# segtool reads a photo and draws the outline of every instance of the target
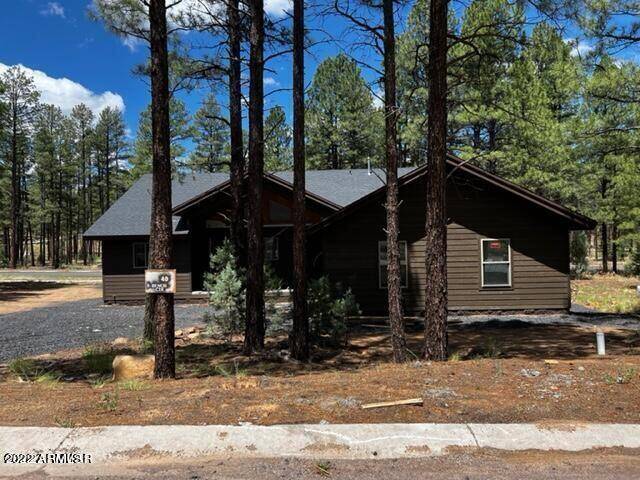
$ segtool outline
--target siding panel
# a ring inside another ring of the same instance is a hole
[[[448,188],[447,196],[449,221],[447,255],[449,306],[451,310],[490,310],[567,309],[570,305],[568,237],[568,227],[548,213],[531,204],[488,185],[462,183],[455,188]],[[325,271],[333,281],[351,287],[363,312],[370,314],[386,313],[387,292],[378,288],[377,242],[384,239],[385,213],[380,201],[373,202],[332,225],[323,232],[323,262]],[[404,305],[407,313],[419,313],[424,307],[425,268],[424,263],[425,242],[423,232],[424,227],[425,197],[423,181],[401,187],[400,228],[400,239],[408,242],[409,264],[409,287],[403,290]],[[481,238],[510,238],[512,251],[512,288],[480,288],[480,242]],[[465,179],[458,175],[458,181]]]
[[[106,302],[135,301],[144,300],[145,296],[144,289],[144,274],[126,274],[124,275],[103,275],[103,300]],[[175,299],[188,299],[192,298],[191,291],[191,273],[177,273],[177,281]]]

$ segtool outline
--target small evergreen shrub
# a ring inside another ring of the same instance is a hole
[[[637,246],[631,253],[628,260],[627,264],[625,267],[625,272],[633,276],[640,276],[640,246]]]
[[[333,294],[331,285],[327,276],[310,281],[308,292],[308,310],[311,338],[314,343],[328,343],[332,345],[344,344],[346,340],[347,326],[346,321],[347,317],[360,314],[359,307],[350,289],[340,294],[340,286],[336,287],[337,294]]]
[[[244,270],[237,266],[233,246],[229,240],[225,240],[223,244],[211,255],[210,263],[211,271],[204,274],[204,286],[209,294],[209,303],[213,311],[205,315],[205,321],[209,326],[208,331],[220,334],[230,342],[232,335],[241,333],[244,329],[246,315],[244,277]]]
[[[246,313],[246,305],[245,270],[238,267],[233,246],[228,239],[212,254],[210,261],[211,272],[205,273],[204,282],[204,288],[209,294],[209,301],[212,311],[206,314],[204,319],[208,326],[209,334],[220,335],[230,342],[233,335],[242,333],[245,327]],[[282,286],[282,281],[269,264],[265,264],[264,276],[265,290],[280,290]],[[284,323],[284,319],[273,303],[266,300],[265,309],[267,322],[266,329],[271,323],[278,328]]]
[[[588,246],[586,233],[582,231],[577,231],[575,232],[571,232],[570,241],[570,259],[574,275],[577,278],[581,278],[588,272],[588,260],[587,258]]]

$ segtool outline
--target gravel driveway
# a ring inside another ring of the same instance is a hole
[[[46,353],[68,348],[80,347],[96,341],[110,341],[118,337],[136,338],[142,335],[144,306],[104,305],[101,298],[55,304],[46,308],[40,308],[22,312],[0,315],[0,363],[18,357]],[[176,305],[175,311],[176,319],[176,328],[202,323],[203,314],[207,308],[203,305]]]

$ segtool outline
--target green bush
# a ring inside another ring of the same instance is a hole
[[[223,243],[212,255],[210,261],[210,272],[204,274],[204,288],[209,294],[209,303],[212,308],[212,312],[207,313],[204,319],[208,326],[209,333],[220,334],[229,341],[234,334],[239,334],[244,331],[246,315],[246,307],[245,270],[238,267],[233,245],[227,238]],[[265,290],[280,290],[282,286],[282,281],[276,274],[271,265],[265,263],[264,275]],[[277,323],[282,323],[282,319],[274,304],[268,301],[264,304],[267,320]]]
[[[626,266],[624,271],[630,275],[636,276],[640,276],[640,245],[634,249],[630,255]]]
[[[210,262],[211,272],[206,273],[204,279],[204,286],[209,294],[209,303],[213,311],[205,315],[205,320],[209,325],[209,330],[223,335],[229,341],[234,334],[242,332],[245,324],[246,310],[245,303],[244,270],[237,267],[233,246],[230,241],[226,240],[211,256]]]
[[[336,286],[336,294],[334,294],[328,277],[324,276],[310,282],[308,292],[308,307],[311,339],[316,343],[329,343],[333,345],[345,344],[346,340],[347,326],[346,321],[347,317],[360,314],[359,307],[350,289],[340,294],[341,286]]]
[[[587,257],[588,249],[587,237],[585,232],[581,231],[571,232],[570,239],[570,259],[575,277],[578,278],[582,278],[588,270],[588,261]]]
[[[8,367],[9,371],[19,378],[26,381],[37,374],[38,370],[35,361],[31,359],[18,358],[9,362]]]

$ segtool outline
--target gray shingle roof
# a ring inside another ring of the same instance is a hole
[[[85,233],[85,237],[142,236],[149,234],[151,205],[151,174],[141,176]],[[354,169],[352,170],[310,170],[306,172],[306,185],[308,191],[343,207],[348,205],[383,185],[384,172],[375,169],[370,175],[367,169]],[[172,182],[172,206],[175,207],[204,192],[228,180],[228,173],[199,173],[188,175]],[[183,234],[187,232],[186,228],[180,224],[180,217],[173,216],[174,234]],[[275,175],[288,182],[293,183],[293,172],[276,172]],[[407,174],[413,168],[400,168],[399,175]]]

